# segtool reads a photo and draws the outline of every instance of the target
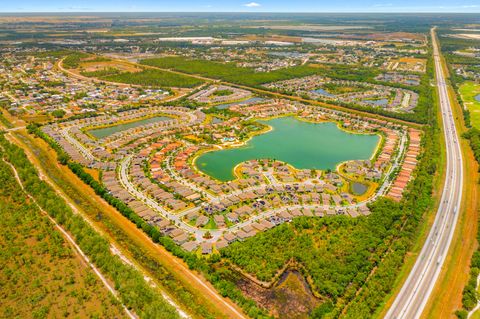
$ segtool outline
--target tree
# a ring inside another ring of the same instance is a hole
[[[56,118],[63,118],[66,113],[65,111],[61,109],[58,109],[51,112],[51,114]]]

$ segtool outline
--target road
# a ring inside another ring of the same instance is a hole
[[[166,218],[171,221],[180,228],[194,235],[197,241],[201,242],[207,240],[203,237],[208,231],[212,237],[206,241],[213,242],[218,240],[224,233],[227,229],[223,228],[210,230],[198,228],[183,221],[183,217],[189,213],[202,210],[202,206],[196,206],[179,213],[172,213],[168,211],[155,200],[136,187],[129,177],[129,169],[135,154],[130,154],[122,159],[120,163],[117,177],[121,185],[133,196],[158,213],[161,217]],[[340,210],[352,209],[356,209],[369,203],[374,201],[385,194],[390,187],[393,181],[388,178],[400,165],[404,155],[407,141],[406,132],[400,136],[399,151],[393,160],[390,168],[386,174],[382,184],[373,196],[364,201],[345,206],[311,204],[293,204],[285,205],[262,212],[255,216],[228,228],[229,231],[236,231],[255,222],[268,218],[285,210],[304,209],[314,209],[318,208]],[[225,195],[216,197],[211,194],[207,200],[217,202],[228,196],[260,188],[265,186],[254,186]],[[171,158],[167,158],[167,168],[180,183],[185,182],[181,177],[174,172],[174,170],[170,165]],[[189,184],[183,184],[189,186]]]
[[[92,263],[88,257],[78,245],[70,234],[61,226],[37,203],[36,199],[27,192],[21,179],[14,165],[4,160],[5,163],[10,166],[14,174],[15,179],[20,186],[22,190],[31,201],[35,204],[42,214],[48,218],[49,220],[57,229],[62,234],[64,238],[72,247],[74,252],[90,267],[100,280],[106,288],[113,296],[121,306],[126,314],[128,318],[133,319],[139,318],[132,312],[134,311],[129,310],[125,304],[121,300],[116,289],[112,285],[104,276],[96,266]]]
[[[207,77],[196,74],[188,73],[171,69],[167,69],[154,66],[141,64],[142,67],[170,72],[176,74],[192,77],[205,81],[209,83],[222,84],[229,86],[251,91],[260,95],[265,95],[280,99],[284,99],[292,101],[295,101],[307,104],[320,106],[326,108],[358,115],[369,118],[373,118],[387,121],[418,128],[422,128],[422,124],[411,122],[377,114],[371,113],[337,105],[310,99],[306,99],[300,96],[290,95],[257,87],[243,85]],[[138,64],[123,60],[117,60],[123,62],[138,66]]]
[[[90,151],[88,148],[84,147],[82,143],[81,143],[76,139],[72,137],[70,131],[72,127],[63,128],[60,132],[63,137],[83,155],[86,159],[90,161],[94,161],[98,160]]]
[[[195,271],[190,270],[186,263],[174,256],[162,246],[154,243],[148,235],[129,221],[127,218],[122,215],[112,206],[104,201],[94,193],[93,189],[89,188],[85,191],[85,195],[91,196],[91,201],[103,206],[103,213],[118,222],[117,227],[121,227],[129,237],[132,242],[135,242],[136,247],[144,248],[152,254],[156,260],[164,262],[172,266],[171,271],[176,273],[183,282],[187,282],[191,288],[198,292],[208,300],[228,318],[246,319],[247,318],[239,307],[230,300],[222,297],[210,283]],[[25,140],[21,141],[9,133],[8,137],[10,141],[25,149],[30,161],[37,167],[40,178],[50,185],[67,203],[75,212],[81,214],[85,221],[89,223],[96,231],[108,238],[111,244],[112,252],[118,252],[122,241],[108,233],[102,227],[98,227],[104,222],[93,223],[82,211],[82,206],[77,207],[77,203],[70,198],[58,184],[58,176],[54,174],[50,176],[46,167],[40,164],[41,158],[38,153],[39,149],[25,145]],[[130,263],[135,264],[139,272],[150,277],[152,273],[130,259]],[[183,306],[176,301],[175,306],[179,312],[180,316],[184,313]],[[49,156],[49,162],[56,162],[56,155]],[[69,169],[65,168],[60,170],[66,170],[73,175]],[[162,295],[167,292],[160,288]],[[55,167],[63,167],[59,163]],[[68,178],[69,174],[67,173],[64,178]],[[167,301],[172,300],[169,295]],[[81,181],[74,178],[77,182],[81,183]],[[113,211],[113,215],[108,215]],[[157,280],[155,284],[160,283]]]
[[[446,148],[446,176],[440,204],[437,211],[433,225],[415,264],[402,288],[388,312],[385,318],[406,318],[411,319],[420,317],[434,287],[449,249],[457,222],[459,210],[461,206],[463,182],[463,164],[462,155],[447,88],[444,72],[442,68],[441,58],[435,34],[435,27],[431,31],[434,50],[434,57],[436,77]]]

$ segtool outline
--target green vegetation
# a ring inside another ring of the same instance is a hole
[[[57,153],[58,161],[63,164],[67,164],[70,169],[99,195],[137,226],[138,228],[143,230],[154,242],[159,243],[175,256],[183,259],[189,267],[202,273],[224,297],[228,297],[242,307],[247,314],[254,318],[264,318],[266,315],[253,301],[245,297],[230,279],[233,275],[231,271],[227,269],[212,267],[210,263],[214,263],[219,260],[212,258],[208,260],[200,258],[195,254],[186,252],[180,247],[168,236],[162,236],[158,230],[146,222],[141,218],[129,207],[122,201],[112,196],[105,187],[84,170],[80,164],[70,161],[69,157],[57,143],[47,135],[40,130],[38,126],[33,124],[28,126],[29,133],[33,134],[45,140]],[[185,306],[194,308],[194,312],[205,318],[215,318],[199,305],[196,304],[193,296],[176,282],[172,278],[172,274],[164,273],[165,278],[162,281],[179,299],[185,301]],[[149,267],[157,273],[160,272],[159,264],[152,260],[147,260]],[[139,253],[135,256],[142,259],[147,258],[144,254]]]
[[[35,198],[37,202],[48,214],[73,235],[77,243],[101,271],[104,275],[114,282],[120,298],[125,305],[132,309],[142,318],[177,318],[179,314],[163,298],[160,292],[145,282],[142,274],[124,263],[116,256],[111,253],[108,241],[97,233],[93,229],[82,217],[74,213],[64,200],[58,196],[50,186],[39,178],[35,169],[26,156],[22,149],[10,143],[1,134],[0,144],[4,151],[3,158],[15,166],[27,192]]]
[[[224,89],[222,90],[218,90],[214,91],[212,95],[215,96],[227,96],[233,94],[233,91],[229,89]]]
[[[4,161],[0,159],[0,180],[2,184],[0,191],[0,219],[2,251],[0,255],[0,293],[2,297],[2,306],[0,312],[0,318],[51,318],[55,317],[70,318],[78,317],[105,318],[117,318],[124,317],[123,310],[116,300],[103,285],[93,272],[83,262],[66,242],[59,231],[53,228],[53,224],[46,218],[22,190],[15,178],[11,167]]]
[[[227,108],[223,109],[220,109],[214,106],[209,108],[202,111],[206,114],[208,114],[215,115],[227,118],[238,117],[240,117],[243,116],[239,113],[231,110]]]
[[[29,52],[24,54],[27,55],[32,55],[36,57],[37,58],[61,58],[67,55],[72,53],[72,51],[68,50],[55,50],[55,51],[35,52]]]
[[[81,52],[75,52],[65,57],[63,61],[63,66],[67,69],[75,69],[79,67],[81,62],[85,59],[91,56],[89,54]]]
[[[473,82],[468,81],[463,83],[459,86],[458,91],[460,94],[464,105],[467,107],[471,126],[480,129],[480,85]],[[479,95],[479,100],[474,99]]]
[[[189,88],[197,86],[203,83],[203,81],[195,78],[165,71],[149,69],[150,70],[144,70],[140,72],[125,72],[117,74],[105,76],[99,78],[108,81],[117,82],[129,84],[140,85],[155,87],[176,87]]]
[[[446,37],[439,37],[443,55],[446,59],[449,72],[449,81],[455,91],[455,95],[458,103],[461,107],[463,114],[465,126],[470,129],[462,136],[468,140],[476,161],[480,164],[480,102],[474,98],[480,94],[480,88],[477,83],[472,82],[455,72],[453,68],[453,64],[460,65],[466,72],[479,72],[478,63],[478,59],[471,57],[458,55],[455,51],[461,51],[470,48],[475,42],[471,40]],[[479,296],[477,284],[477,280],[480,270],[480,248],[477,248],[472,257],[470,264],[469,280],[463,290],[462,297],[462,308],[456,311],[456,316],[461,319],[468,317],[468,312],[476,306]],[[477,233],[477,242],[480,242],[480,227]],[[451,30],[444,30],[438,34],[451,33]],[[478,311],[471,316],[474,318],[480,316]]]
[[[480,247],[477,247],[477,249],[474,253],[471,260],[470,267],[470,277],[468,282],[463,291],[462,302],[463,310],[459,310],[457,313],[457,317],[461,318],[462,314],[467,312],[464,310],[469,310],[473,309],[476,305],[478,301],[479,295],[477,291],[477,279],[479,275],[480,271]],[[475,158],[478,163],[480,163],[480,130],[477,128],[471,128],[469,131],[463,134],[463,137],[469,140]],[[480,241],[480,227],[477,233],[477,241]],[[480,221],[476,222],[480,225]]]
[[[7,118],[0,112],[0,124],[1,124],[6,128],[12,128],[13,126],[13,124],[9,122]]]
[[[357,86],[346,86],[333,83],[326,83],[321,86],[325,89],[325,90],[332,94],[341,94],[357,92],[361,92],[367,90],[363,87]]]
[[[340,216],[318,220],[314,218],[302,218],[258,235],[253,239],[231,245],[221,253],[225,258],[261,279],[269,280],[290,258],[301,264],[305,275],[311,279],[312,289],[334,303],[334,307],[328,312],[324,309],[314,312],[316,317],[335,318],[344,310],[346,318],[369,318],[378,309],[393,286],[402,265],[406,253],[414,243],[418,235],[417,229],[425,212],[432,207],[433,201],[431,196],[433,181],[439,157],[438,130],[436,119],[436,108],[432,102],[427,112],[429,125],[425,130],[425,136],[422,141],[424,150],[415,173],[415,180],[410,184],[401,203],[396,203],[383,198],[370,206],[372,212],[370,216],[351,219]],[[363,289],[357,296],[358,288]],[[428,99],[434,100],[431,95]]]
[[[63,118],[66,113],[64,110],[60,109],[56,110],[55,110],[50,113],[56,118]]]
[[[92,199],[84,193],[79,191],[68,182],[64,180],[65,177],[56,169],[56,165],[52,163],[52,165],[44,167],[46,171],[62,188],[67,193],[74,197],[76,202],[91,218],[100,219],[107,229],[109,233],[113,234],[117,241],[121,242],[124,247],[128,249],[134,259],[153,274],[158,282],[167,289],[170,294],[182,303],[182,304],[190,313],[195,314],[202,318],[217,318],[216,312],[209,309],[196,291],[189,286],[180,281],[174,273],[173,273],[157,260],[150,256],[149,251],[138,245],[132,242],[126,233],[114,223],[107,218],[101,208],[91,204]],[[45,140],[57,153],[57,158],[60,163],[66,164],[69,160],[68,156],[58,144],[35,125],[29,125],[29,132]],[[83,176],[89,185],[95,181],[93,177],[87,174],[80,166],[76,166],[79,168],[77,172]],[[48,157],[46,157],[41,148],[35,147],[34,150],[41,161],[48,161]],[[171,241],[171,247],[176,247],[180,254],[181,249]],[[141,223],[141,229],[145,231],[145,227],[149,227]],[[98,182],[96,187],[103,187]],[[119,210],[118,206],[113,208]],[[169,240],[168,236],[165,240]]]
[[[122,202],[113,197],[79,165],[69,162],[69,168],[101,196],[144,231],[156,242],[160,243],[175,255],[185,260],[190,268],[198,270],[204,274],[223,295],[229,297],[240,305],[253,317],[261,317],[265,314],[250,300],[244,296],[236,286],[239,275],[228,267],[229,262],[247,262],[254,259],[261,268],[254,264],[241,264],[254,273],[258,270],[258,276],[267,280],[290,256],[297,257],[296,251],[285,248],[285,241],[307,253],[298,262],[303,262],[314,283],[313,289],[334,303],[334,307],[323,307],[316,310],[315,314],[328,312],[325,317],[336,316],[347,304],[346,317],[358,318],[358,313],[363,317],[369,317],[384,300],[393,285],[406,253],[416,238],[416,231],[424,213],[432,204],[431,189],[438,158],[437,129],[433,110],[429,110],[431,126],[426,129],[423,144],[425,150],[416,172],[416,178],[400,204],[385,200],[379,201],[371,207],[372,215],[364,218],[352,219],[337,217],[320,220],[302,218],[290,225],[286,224],[265,233],[260,234],[253,240],[235,244],[223,252],[224,258],[212,257],[208,261],[184,251],[169,238],[161,236],[155,228],[147,224]],[[59,153],[59,161],[62,157],[62,152],[55,142],[42,135],[40,129],[29,126],[30,130],[48,141]],[[316,236],[306,235],[314,230],[319,232]],[[366,280],[369,273],[376,266],[374,274]],[[263,244],[270,248],[264,252]],[[299,236],[288,237],[292,232]],[[363,288],[357,296],[358,288]],[[285,236],[286,241],[280,236]]]
[[[118,74],[121,71],[118,69],[113,67],[109,67],[104,69],[93,71],[84,71],[80,72],[81,74],[82,75],[88,77],[97,77],[97,78],[109,76]]]
[[[282,69],[270,72],[256,72],[251,68],[237,67],[235,63],[224,63],[202,60],[189,60],[182,57],[165,57],[167,58],[151,59],[142,60],[141,63],[147,65],[167,69],[172,69],[191,74],[196,74],[216,79],[220,79],[239,84],[258,87],[262,84],[281,80],[310,75],[317,73],[315,69],[307,66]]]
[[[191,60],[181,57],[168,57],[162,58],[142,60],[140,63],[166,69],[171,69],[191,74],[196,74],[233,83],[264,89],[261,85],[267,83],[318,74],[324,76],[336,79],[376,83],[382,83],[373,79],[381,72],[373,68],[359,67],[354,67],[346,65],[324,66],[318,66],[306,65],[276,70],[269,72],[256,72],[251,68],[238,67],[233,63],[224,63],[202,60]],[[427,64],[427,72],[422,77],[420,87],[412,89],[419,93],[419,98],[417,106],[412,113],[399,113],[387,111],[380,108],[362,106],[352,103],[343,103],[335,102],[335,104],[354,109],[417,123],[426,123],[428,120],[428,113],[433,102],[431,92],[430,81],[433,77],[433,62],[430,57]],[[288,92],[281,92],[289,94]]]

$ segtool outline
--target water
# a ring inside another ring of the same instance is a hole
[[[406,82],[405,83],[409,85],[413,85],[415,86],[419,85],[419,81],[418,80],[408,79],[404,81]]]
[[[366,100],[362,100],[362,102],[372,105],[379,106],[386,106],[388,103],[388,99],[382,99],[376,100],[364,99]]]
[[[230,107],[231,106],[236,105],[240,105],[253,104],[258,103],[264,101],[264,99],[262,98],[257,97],[253,97],[246,100],[238,102],[234,102],[225,104],[216,105],[215,107],[219,109],[225,109]]]
[[[337,164],[349,160],[365,160],[371,157],[379,141],[379,135],[365,135],[348,133],[338,128],[336,124],[331,122],[314,124],[298,120],[293,117],[285,117],[261,122],[270,125],[274,130],[254,137],[245,145],[241,147],[214,151],[205,153],[198,157],[195,163],[200,170],[206,174],[221,181],[234,180],[233,168],[238,164],[249,160],[266,158],[280,160],[288,163],[299,169],[335,169]]]
[[[303,53],[297,52],[270,52],[269,54],[271,55],[283,57],[290,58],[302,58],[307,56],[308,55]]]
[[[127,130],[131,128],[137,127],[148,124],[157,122],[170,120],[172,118],[161,116],[156,116],[158,117],[153,117],[141,120],[131,122],[123,124],[116,125],[103,128],[95,129],[90,130],[89,133],[98,139],[104,138],[113,134],[119,132]]]
[[[352,190],[354,194],[358,195],[362,195],[366,192],[368,188],[367,185],[361,183],[355,182],[353,183],[352,184]]]
[[[311,92],[315,93],[329,97],[334,97],[335,95],[330,93],[325,90],[321,88],[317,88],[319,89],[316,89],[312,91]]]
[[[475,96],[474,99],[479,102],[480,102],[480,94],[479,94]]]
[[[221,123],[225,120],[215,117],[213,117],[212,122],[212,124],[216,124]]]

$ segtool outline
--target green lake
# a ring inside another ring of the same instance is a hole
[[[196,160],[195,165],[205,174],[222,181],[234,180],[233,168],[237,165],[245,161],[256,159],[276,159],[290,164],[298,169],[335,169],[339,163],[349,160],[365,160],[371,157],[380,140],[378,135],[353,134],[339,129],[334,122],[316,123],[310,123],[299,120],[293,117],[285,117],[260,122],[271,126],[272,130],[264,134],[258,135],[249,140],[246,145],[240,147],[213,151],[202,154]]]
[[[93,129],[88,132],[98,139],[104,138],[115,133],[127,130],[133,128],[152,123],[169,120],[171,119],[170,117],[160,116],[148,118],[145,119],[112,126],[97,129]]]

